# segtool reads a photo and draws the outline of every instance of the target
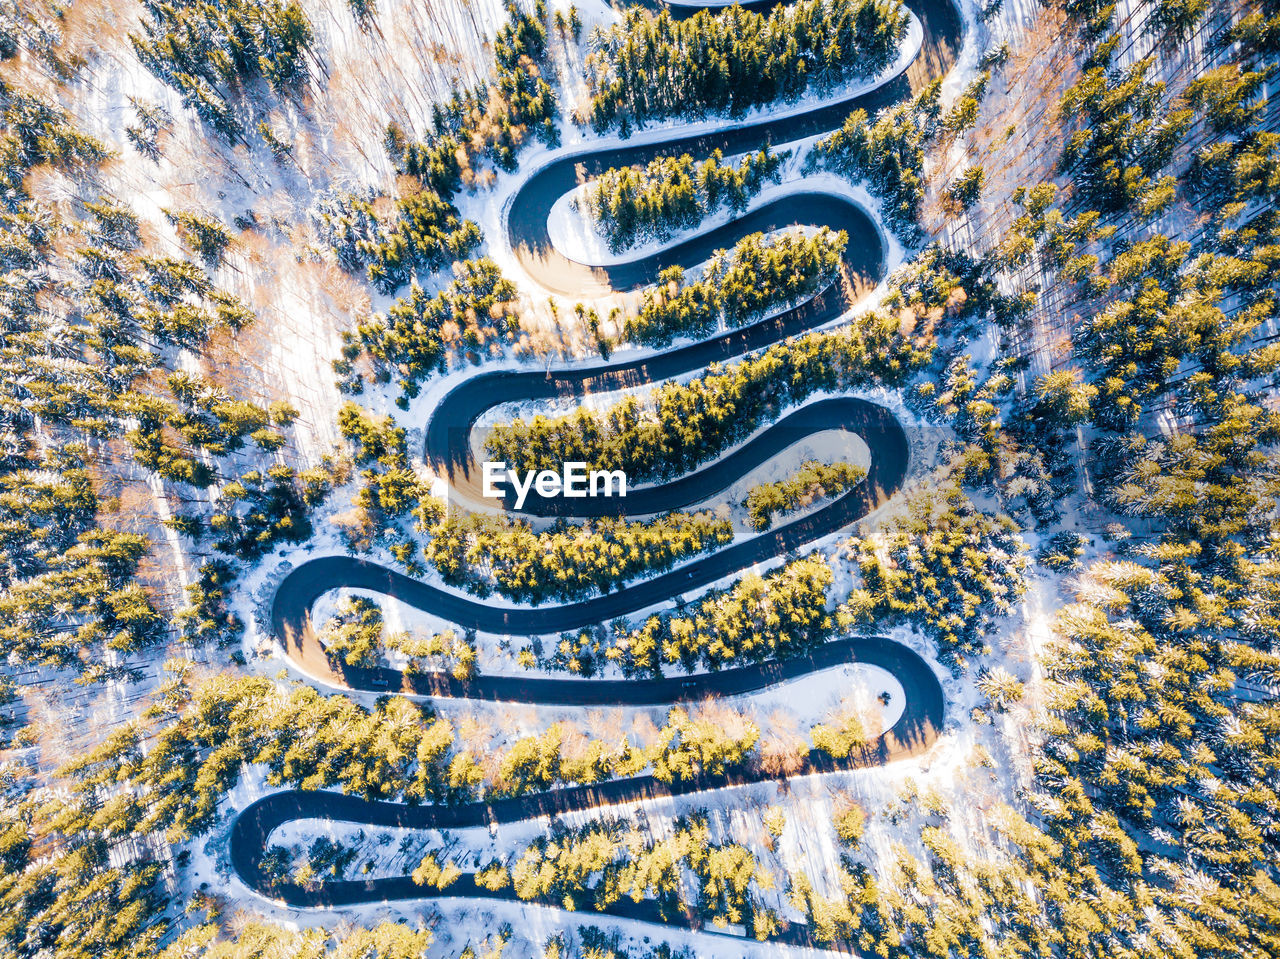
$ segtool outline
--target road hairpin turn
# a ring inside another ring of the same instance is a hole
[[[943,693],[932,669],[914,651],[885,638],[862,638],[833,641],[804,656],[690,677],[617,681],[479,676],[467,681],[436,673],[407,674],[387,668],[334,668],[310,624],[310,609],[322,594],[341,587],[374,591],[469,629],[504,635],[543,635],[593,625],[659,604],[804,546],[849,526],[892,495],[906,477],[910,449],[902,426],[887,409],[864,400],[841,396],[808,404],[786,415],[728,455],[673,481],[635,489],[623,500],[529,499],[527,513],[584,516],[618,513],[640,516],[705,502],[802,437],[834,428],[856,433],[871,453],[867,479],[823,508],[672,570],[604,595],[564,605],[517,607],[482,602],[359,559],[332,556],[303,563],[285,578],[276,592],[271,623],[291,659],[311,674],[352,689],[568,706],[653,705],[752,692],[808,673],[852,662],[873,664],[894,673],[907,699],[899,721],[860,752],[838,761],[817,750],[810,754],[799,774],[870,766],[917,754],[934,741],[943,722]],[[920,53],[898,75],[868,93],[719,132],[559,156],[529,176],[507,206],[507,242],[531,277],[548,291],[586,298],[651,284],[668,265],[693,266],[741,236],[799,224],[845,231],[849,237],[842,270],[854,283],[833,284],[807,301],[774,317],[686,346],[596,366],[546,371],[480,373],[463,381],[437,404],[425,429],[425,457],[464,502],[480,500],[480,470],[472,455],[472,427],[486,411],[502,403],[570,398],[656,383],[762,348],[835,321],[850,309],[847,290],[872,288],[885,274],[885,242],[868,213],[844,197],[819,191],[798,192],[654,255],[618,266],[596,267],[574,261],[553,246],[547,225],[553,203],[588,176],[670,154],[737,154],[838,129],[852,109],[873,111],[900,101],[952,65],[962,26],[948,0],[911,4],[924,32]],[[767,780],[771,776],[750,767],[668,784],[647,775],[493,801],[451,805],[405,805],[325,792],[283,791],[266,796],[238,814],[231,833],[231,863],[242,881],[260,894],[298,908],[318,908],[436,896],[514,898],[512,890],[486,890],[467,873],[441,893],[402,877],[328,882],[316,889],[270,881],[262,866],[271,831],[295,819],[327,819],[378,827],[456,828],[514,821]],[[609,910],[614,915],[688,925],[689,917],[662,915],[656,903],[623,901]],[[807,943],[804,926],[791,926],[779,939]]]

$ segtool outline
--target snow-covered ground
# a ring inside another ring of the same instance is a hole
[[[905,705],[900,685],[890,672],[865,664],[849,664],[786,681],[770,689],[724,700],[738,707],[746,707],[761,715],[785,708],[796,720],[818,722],[838,707],[843,699],[851,696],[860,713],[866,713],[864,724],[873,735],[894,724]],[[361,597],[373,600],[383,611],[386,633],[405,631],[414,636],[425,636],[455,628],[439,617],[406,604],[393,597],[364,589],[340,588],[325,593],[313,609],[313,622],[323,623],[345,597]],[[490,637],[494,642],[478,642],[480,671],[486,675],[511,675],[565,679],[573,679],[565,673],[517,667],[513,656],[524,645],[511,643],[512,637]],[[441,712],[477,711],[508,712],[514,704],[491,704],[408,694],[408,698],[433,702]],[[575,719],[582,712],[575,708],[540,706],[536,708],[536,723]],[[647,715],[652,718],[666,715],[667,706],[653,707],[619,707],[608,711],[620,717]],[[407,660],[395,651],[388,658],[390,664],[401,669]],[[612,668],[598,678],[622,678]],[[889,703],[882,705],[877,697],[888,692]],[[671,669],[669,675],[682,675],[681,670]],[[367,693],[370,702],[377,694]]]
[[[845,430],[830,429],[816,432],[790,445],[748,473],[717,497],[718,501],[740,509],[752,488],[758,485],[783,481],[795,475],[804,463],[811,461],[827,464],[846,462],[868,470],[871,460],[870,450],[862,437]],[[826,501],[821,499],[808,507],[787,515],[788,519],[805,513]],[[735,521],[741,521],[741,515],[735,511]]]
[[[512,848],[523,847],[546,831],[548,820],[544,817],[483,827],[443,830],[424,830],[370,827],[364,824],[324,820],[294,820],[273,830],[268,844],[303,848],[318,836],[327,836],[351,848],[366,843],[382,851],[370,857],[368,867],[357,860],[347,875],[367,879],[410,873],[426,850],[448,848],[448,858],[464,869],[509,855]],[[762,729],[766,736],[779,729],[794,729],[802,734],[835,709],[854,711],[862,719],[867,736],[875,736],[896,722],[906,705],[902,687],[888,671],[865,664],[853,664],[820,673],[821,683],[813,684],[804,679],[781,684],[769,692],[727,701],[738,707],[749,697],[771,722]],[[602,812],[585,811],[561,817],[567,825],[579,825],[621,811],[607,806]],[[672,804],[686,809],[703,808],[707,795],[688,797]],[[749,832],[731,837],[740,843],[756,838]],[[889,698],[886,706],[879,700],[882,694]],[[416,851],[405,854],[405,845]]]
[[[490,253],[506,275],[515,279],[523,289],[538,289],[537,284],[522,267],[506,236],[505,223],[508,208],[520,186],[545,166],[564,158],[613,147],[663,143],[673,138],[673,130],[682,136],[748,126],[763,119],[778,119],[805,112],[818,105],[852,99],[884,85],[904,70],[919,52],[923,39],[923,30],[918,19],[911,15],[898,58],[884,71],[870,80],[851,82],[843,87],[821,94],[810,92],[792,104],[756,108],[733,120],[719,118],[689,123],[676,119],[649,124],[625,140],[617,135],[595,136],[563,121],[561,128],[561,147],[551,150],[538,143],[523,155],[520,172],[499,175],[492,192],[475,198],[461,197],[458,207],[469,217],[479,223],[489,241]],[[836,177],[815,177],[810,179],[811,187],[825,189],[829,186],[875,212],[879,206],[865,192]],[[554,228],[566,234],[571,230],[562,214]],[[775,144],[776,151],[795,148],[793,144]],[[890,253],[891,264],[902,262],[899,249],[896,256]],[[624,259],[640,255],[633,249]],[[585,210],[576,214],[587,221]],[[799,143],[805,146],[816,137]]]
[[[285,654],[269,632],[270,606],[276,586],[293,567],[311,558],[347,554],[330,517],[346,508],[355,487],[335,491],[314,519],[316,534],[302,547],[282,546],[272,552],[242,579],[233,601],[238,616],[248,625],[243,641],[246,657],[263,657],[285,667],[290,674],[326,688],[333,688],[324,679],[304,673]],[[910,473],[901,493],[858,523],[858,530],[868,530],[896,511],[935,463],[942,435],[906,406],[899,392],[875,386],[846,393],[886,406],[906,428],[911,445]],[[498,672],[521,672],[514,659],[528,637],[496,636],[480,633],[477,640],[480,669]],[[637,623],[653,613],[675,608],[679,603],[690,602],[707,591],[730,587],[747,569],[635,612],[627,618]],[[820,552],[828,554],[849,535],[844,529],[830,534],[799,551],[804,554]],[[842,563],[836,563],[832,596],[844,596],[852,583]],[[444,582],[433,567],[429,567],[422,580],[444,591],[459,592]],[[377,547],[368,558],[395,569],[396,561],[385,548]],[[749,569],[761,575],[785,563],[786,557],[776,556]],[[489,596],[484,602],[509,608],[529,608],[497,596]],[[445,621],[437,618],[425,621],[425,628],[441,631]],[[411,432],[409,440],[411,451],[420,448]],[[372,702],[374,694],[352,694]],[[822,393],[805,402],[815,402],[825,397]],[[332,607],[318,611],[327,614]]]
[[[591,213],[589,199],[597,180],[593,179],[581,184],[575,189],[560,196],[554,204],[548,218],[548,233],[555,248],[569,259],[592,266],[606,266],[631,262],[662,251],[738,218],[755,209],[799,189],[785,190],[778,184],[769,184],[739,212],[723,206],[711,212],[694,227],[673,231],[665,238],[651,238],[632,244],[617,252],[611,251],[608,239]],[[723,157],[722,165],[736,165],[745,154]],[[793,155],[782,164],[780,174],[797,165],[797,158]]]
[[[314,463],[337,439],[334,423],[343,398],[334,388],[329,361],[339,353],[338,332],[390,302],[332,266],[300,254],[292,232],[305,233],[306,205],[322,188],[390,185],[392,170],[378,138],[389,119],[420,132],[450,79],[472,77],[503,14],[500,0],[428,3],[383,0],[367,33],[359,28],[345,0],[304,0],[327,71],[310,117],[284,107],[269,119],[296,147],[292,166],[221,145],[128,53],[94,62],[79,120],[129,158],[111,169],[108,188],[132,202],[163,243],[179,248],[160,210],[177,205],[212,209],[227,219],[251,209],[266,227],[249,232],[216,279],[254,305],[263,318],[225,361],[224,372],[248,382],[266,382],[303,412],[293,438],[303,460]],[[926,805],[947,807],[952,838],[971,849],[992,806],[1014,796],[1026,773],[1027,706],[1020,706],[984,725],[969,718],[983,703],[970,675],[958,678],[934,668],[944,682],[948,706],[946,734],[927,757],[878,769],[797,779],[569,816],[571,824],[596,816],[640,813],[657,835],[681,812],[708,809],[718,838],[746,843],[780,880],[765,902],[797,919],[783,892],[787,872],[804,870],[823,894],[833,895],[840,852],[830,826],[833,811],[854,801],[870,814],[861,858],[876,864],[892,861],[896,842],[919,853],[918,833]],[[440,902],[378,903],[340,911],[298,911],[266,903],[235,881],[225,857],[229,814],[216,832],[192,845],[192,864],[180,874],[185,892],[207,883],[232,906],[265,913],[286,924],[327,927],[392,918],[434,926],[438,953],[453,955],[511,921],[517,933],[505,959],[540,955],[539,945],[552,933],[589,921],[621,931],[636,942],[664,939],[709,957],[809,955],[810,951],[509,903]],[[579,79],[567,78],[561,148],[530,147],[517,174],[499,174],[491,189],[459,197],[461,212],[482,224],[487,251],[522,289],[529,313],[545,318],[546,296],[523,270],[505,240],[506,207],[525,178],[553,159],[624,142],[615,137],[598,138],[568,121],[569,104],[584,92]],[[348,506],[355,486],[339,490],[316,518],[317,535],[303,547],[277,549],[241,580],[233,605],[248,624],[244,648],[256,670],[313,682],[285,660],[265,624],[274,587],[289,569],[310,557],[344,552],[329,519]],[[765,733],[818,721],[847,695],[865,704],[887,688],[891,702],[881,722],[892,723],[904,695],[879,671],[852,666],[811,675],[733,704],[753,711]],[[389,390],[371,390],[358,400],[373,412],[390,413],[411,430],[410,450],[418,456],[421,425],[445,391],[480,370],[537,368],[552,361],[581,367],[601,362],[583,348],[573,355],[569,310],[559,310],[565,325],[551,352],[525,348],[433,379],[405,413],[396,409]],[[586,722],[596,729],[631,729],[662,711],[610,710],[596,713],[505,704],[436,703],[438,709],[472,714],[496,747],[560,721]],[[1061,586],[1059,578],[1035,580],[1022,610],[993,641],[990,662],[1032,682]],[[148,169],[119,135],[132,116],[126,92],[165,105],[176,117],[165,164]],[[978,27],[972,2],[964,2],[967,37],[958,65],[944,83],[944,99],[956,95],[976,74],[982,30],[1013,36],[1036,8],[1012,4],[987,27]],[[802,189],[824,189],[863,205],[879,224],[879,203],[863,189],[826,175],[801,179],[795,171],[808,142],[774,145],[795,150],[782,184],[769,187],[752,205]],[[506,856],[546,828],[543,820],[451,834],[458,851]],[[590,260],[603,254],[562,198],[550,225],[561,251]],[[403,835],[365,828],[364,859],[387,873],[399,871],[412,856],[399,850]],[[515,673],[515,637],[479,637],[483,670]],[[648,126],[625,143],[654,143],[727,125],[714,120]],[[349,841],[359,830],[340,823],[294,823],[276,838],[299,846],[324,833]],[[391,627],[440,631],[449,624],[379,596]],[[766,463],[752,481],[779,478],[810,454],[804,444],[825,443],[820,434]],[[253,768],[223,804],[228,814],[271,790]],[[806,110],[818,101],[811,95],[800,102],[754,111],[734,126]],[[761,817],[773,805],[785,810],[786,825],[772,849],[765,843]],[[578,3],[585,27],[614,20],[618,14],[600,0]],[[894,393],[876,390],[865,395],[889,406],[910,427],[923,426]],[[102,709],[104,727],[136,713],[136,698],[121,697]],[[936,649],[916,633],[897,629],[891,634],[936,662]],[[881,230],[891,270],[908,256],[892,235]],[[913,17],[899,67],[914,55],[922,35]],[[930,440],[914,437],[913,463],[928,462]],[[841,565],[831,594],[849,588],[851,572]],[[810,548],[830,552],[847,532],[828,537]],[[613,359],[643,356],[653,351],[627,348]],[[334,690],[370,706],[375,696]],[[906,500],[921,469],[896,502]],[[332,596],[313,611],[321,619]],[[393,565],[381,549],[371,558]],[[850,97],[866,84],[833,95]],[[874,305],[884,286],[864,301]]]

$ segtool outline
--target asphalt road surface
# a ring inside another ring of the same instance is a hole
[[[552,633],[603,622],[668,600],[846,527],[897,490],[907,472],[908,445],[901,427],[886,409],[861,400],[838,398],[803,406],[731,454],[670,483],[630,493],[626,501],[576,500],[574,515],[619,511],[635,516],[703,502],[797,439],[822,429],[847,429],[863,437],[872,453],[868,479],[821,510],[645,581],[582,602],[535,608],[515,608],[469,599],[364,561],[338,556],[303,563],[280,584],[273,606],[273,625],[292,659],[312,674],[351,688],[558,705],[654,705],[746,693],[849,661],[876,664],[896,675],[907,700],[895,726],[847,760],[812,752],[800,774],[880,764],[920,753],[936,739],[944,714],[943,691],[929,666],[912,650],[884,638],[836,640],[803,657],[686,677],[616,681],[481,676],[464,682],[442,674],[407,675],[388,669],[334,671],[310,628],[310,609],[320,594],[338,587],[373,589],[468,628],[515,636]],[[471,427],[486,410],[507,401],[573,396],[651,383],[736,357],[837,318],[849,307],[848,293],[869,288],[884,274],[884,254],[878,232],[863,211],[842,198],[816,192],[787,197],[660,254],[620,266],[599,268],[575,262],[552,247],[546,218],[557,197],[609,167],[645,162],[660,154],[739,153],[836,129],[853,109],[875,110],[903,100],[951,68],[961,40],[961,21],[949,0],[924,0],[910,5],[925,29],[922,51],[902,75],[874,91],[789,117],[707,135],[577,155],[554,161],[531,176],[508,207],[508,235],[524,266],[546,289],[583,297],[642,286],[669,264],[692,265],[745,234],[799,223],[848,231],[844,283],[832,286],[795,310],[705,341],[635,360],[570,371],[486,373],[468,379],[442,399],[426,428],[425,454],[464,498],[478,496],[478,472],[471,455]],[[438,896],[512,898],[511,892],[479,888],[468,873],[442,893],[417,887],[409,877],[328,882],[318,889],[270,883],[260,867],[271,831],[299,818],[331,819],[375,827],[454,828],[499,823],[731,786],[769,778],[757,770],[744,768],[670,785],[645,776],[480,803],[408,805],[325,792],[283,791],[266,796],[238,814],[229,839],[232,865],[243,882],[263,896],[303,909]],[[683,912],[667,915],[656,903],[623,901],[607,909],[609,914],[698,928],[698,920]],[[808,929],[792,924],[773,938],[809,945]],[[525,512],[556,513],[556,503],[530,496]],[[672,7],[677,16],[695,8]]]

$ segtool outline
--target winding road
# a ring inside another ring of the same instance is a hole
[[[496,634],[537,635],[569,630],[645,609],[811,543],[858,520],[899,489],[910,461],[907,439],[898,421],[883,406],[839,396],[802,406],[727,455],[672,482],[630,490],[626,499],[544,500],[531,493],[523,511],[539,515],[564,514],[568,502],[575,517],[621,512],[636,516],[701,504],[800,438],[825,429],[846,429],[863,437],[872,453],[867,480],[823,508],[653,578],[577,603],[531,608],[481,601],[423,583],[376,564],[347,557],[326,557],[302,563],[283,580],[275,596],[271,622],[289,657],[312,676],[352,689],[558,705],[654,705],[747,693],[816,671],[855,661],[890,670],[902,684],[907,701],[898,722],[861,752],[841,761],[813,751],[800,774],[886,763],[927,750],[943,724],[942,689],[928,664],[908,648],[883,638],[832,641],[805,656],[689,677],[616,681],[480,676],[466,681],[435,673],[406,674],[390,669],[334,669],[311,628],[310,609],[323,593],[342,586],[376,591],[465,627]],[[518,190],[505,212],[509,242],[529,274],[546,289],[585,299],[650,283],[667,265],[693,266],[747,233],[798,224],[829,227],[849,233],[843,272],[853,282],[833,285],[801,305],[754,324],[693,344],[634,359],[560,371],[482,373],[464,380],[437,404],[425,429],[425,458],[447,476],[457,499],[479,501],[479,471],[472,454],[473,426],[486,411],[503,402],[573,397],[654,383],[727,360],[837,319],[849,309],[849,296],[876,284],[886,268],[881,235],[865,211],[838,195],[804,191],[761,207],[730,223],[642,260],[605,268],[575,262],[552,246],[546,224],[554,201],[584,179],[611,167],[640,163],[662,154],[723,152],[729,155],[835,130],[853,109],[873,110],[900,101],[952,66],[962,34],[958,15],[948,0],[925,0],[910,4],[924,31],[922,49],[906,70],[872,92],[716,133],[564,156],[535,171]],[[329,882],[316,889],[269,881],[261,862],[272,830],[295,819],[330,819],[377,827],[452,828],[508,822],[655,797],[694,793],[769,778],[757,770],[742,767],[720,776],[667,784],[646,776],[481,803],[411,806],[325,792],[283,791],[266,796],[239,813],[230,833],[231,864],[244,884],[264,896],[303,909],[443,896],[511,898],[510,889],[496,892],[478,887],[467,874],[441,894],[418,886],[408,877]],[[688,915],[659,915],[656,904],[623,901],[608,910],[612,914],[685,925],[697,924]],[[793,925],[776,936],[781,941],[808,943],[805,927]]]

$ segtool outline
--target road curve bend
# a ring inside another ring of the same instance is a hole
[[[619,681],[537,679],[483,675],[464,682],[443,674],[408,675],[389,669],[335,671],[311,629],[310,610],[321,594],[341,586],[376,591],[469,628],[500,634],[533,635],[565,631],[650,607],[814,541],[857,520],[897,490],[906,475],[910,450],[900,423],[882,406],[842,396],[801,407],[727,456],[670,483],[628,496],[625,512],[638,515],[700,503],[805,434],[835,427],[862,435],[873,455],[866,481],[817,511],[648,580],[580,602],[531,608],[477,601],[352,557],[325,557],[298,565],[280,584],[273,603],[272,625],[291,659],[312,675],[356,689],[564,705],[652,705],[745,693],[850,661],[879,665],[898,677],[907,699],[896,724],[856,755],[837,760],[817,750],[811,753],[799,775],[875,765],[919,754],[937,738],[945,714],[942,688],[927,663],[911,650],[886,638],[835,640],[801,657],[689,677]],[[635,262],[604,268],[577,263],[553,248],[546,219],[556,198],[607,167],[645,162],[660,153],[733,154],[800,139],[838,128],[852,109],[876,110],[901,101],[952,67],[963,29],[951,0],[915,0],[909,5],[924,29],[921,51],[901,75],[868,93],[789,116],[715,133],[564,157],[533,173],[506,210],[508,238],[526,271],[549,290],[585,298],[646,284],[669,264],[693,265],[743,235],[798,223],[846,230],[851,235],[844,266],[855,290],[872,285],[884,274],[884,252],[879,232],[863,210],[842,198],[815,191],[766,205],[720,228]],[[756,782],[769,778],[756,769],[741,769],[668,784],[646,776],[476,803],[409,805],[326,792],[282,791],[266,796],[239,813],[230,834],[231,864],[242,881],[259,895],[300,908],[326,908],[379,901],[447,897],[512,898],[512,892],[482,889],[468,873],[441,894],[418,886],[408,877],[330,882],[316,889],[270,881],[261,866],[270,835],[280,825],[298,819],[328,819],[381,827],[452,828],[500,823]],[[657,382],[762,348],[840,317],[850,306],[843,287],[836,285],[791,310],[701,342],[643,357],[574,370],[484,373],[467,379],[443,398],[427,423],[424,454],[464,500],[479,496],[470,434],[485,410],[510,401],[574,397]],[[690,916],[662,914],[656,903],[623,901],[607,910],[613,915],[694,927]],[[807,928],[791,924],[773,939],[812,945]],[[526,513],[557,513],[553,503],[530,497]],[[671,8],[680,16],[698,8],[692,4]]]
[[[453,829],[512,822],[766,781],[775,778],[753,768],[736,768],[723,774],[667,783],[646,775],[519,796],[453,805],[440,804],[414,805],[365,799],[340,793],[290,790],[269,794],[246,808],[234,822],[230,839],[232,866],[245,885],[264,896],[298,908],[330,908],[369,902],[448,897],[514,898],[510,888],[496,892],[477,885],[472,874],[465,874],[444,892],[419,887],[409,876],[327,882],[317,889],[290,882],[274,882],[262,866],[272,830],[297,819],[329,819],[378,828]],[[903,713],[892,728],[852,755],[838,760],[815,749],[795,776],[880,765],[927,751],[942,727],[944,714],[943,692],[930,666],[918,654],[891,640],[873,637],[836,641],[796,659],[723,671],[698,678],[703,694],[724,695],[761,688],[810,671],[852,661],[877,665],[892,671],[901,682],[906,701]],[[576,702],[580,691],[593,686],[635,686],[647,702],[673,701],[683,693],[680,680],[663,679],[614,684],[577,680],[541,680],[549,701]],[[625,917],[679,923],[680,916],[658,916],[655,905],[625,901],[607,912]],[[789,929],[783,938],[807,944],[807,933],[802,926]]]

